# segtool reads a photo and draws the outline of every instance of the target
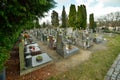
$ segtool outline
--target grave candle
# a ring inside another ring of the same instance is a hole
[[[35,50],[35,47],[33,46],[32,50]]]

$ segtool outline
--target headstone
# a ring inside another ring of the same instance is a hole
[[[45,32],[44,37],[44,42],[47,42],[47,34]]]
[[[49,48],[53,49],[53,42],[54,44],[53,36],[50,35],[49,38]]]
[[[63,45],[64,47],[62,39],[62,35],[58,34],[57,33],[57,37],[56,48],[56,52],[61,55],[64,56]]]
[[[42,33],[41,40],[44,41],[44,33]]]
[[[84,31],[83,31],[82,35],[81,39],[82,37],[82,41],[80,45],[82,45],[80,46],[86,49],[91,46],[92,46],[92,39],[93,41],[91,33],[93,32],[90,30],[86,30]]]
[[[72,36],[73,30],[72,28],[67,28],[66,31],[66,35],[71,36]]]

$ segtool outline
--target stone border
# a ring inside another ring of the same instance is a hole
[[[104,79],[105,80],[120,80],[120,53],[116,59],[107,73],[107,74]]]

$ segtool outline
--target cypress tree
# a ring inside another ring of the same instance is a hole
[[[59,24],[58,13],[57,12],[53,10],[51,17],[51,21],[52,25],[56,27],[60,25]]]
[[[82,29],[86,29],[87,25],[87,17],[86,6],[84,5],[82,5],[82,9],[83,13],[82,11],[83,17]]]
[[[76,8],[74,4],[71,4],[69,12],[69,17],[68,22],[70,27],[74,27],[75,29],[76,25]]]
[[[66,28],[67,27],[66,20],[67,18],[65,8],[63,5],[62,17],[61,21],[62,19],[62,26],[60,27]]]
[[[76,14],[77,14],[76,17],[76,26],[77,28],[86,29],[87,25],[87,14],[85,5],[80,5],[79,7],[78,5],[78,10]]]
[[[94,13],[90,14],[89,19],[89,27],[94,30],[95,28],[94,23],[95,25],[94,20],[94,14],[92,14]]]
[[[82,11],[81,6],[78,6],[78,10],[76,14],[77,14],[76,17],[76,28],[80,28],[82,25],[81,26],[82,22]]]

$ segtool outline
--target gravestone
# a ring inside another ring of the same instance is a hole
[[[45,42],[44,41],[44,33],[42,33],[41,36],[41,41]]]
[[[82,41],[83,33],[80,31],[79,31],[77,36],[74,37],[76,37],[75,40],[75,45],[80,47],[80,46],[84,45],[82,43],[83,39]]]
[[[73,30],[72,28],[67,28],[66,31],[66,35],[71,36],[72,36]]]
[[[92,47],[92,41],[93,41],[91,33],[92,33],[91,30],[84,30],[82,36],[82,41],[81,46],[86,49],[90,47],[91,45]]]
[[[89,43],[89,47],[93,45],[94,34],[92,29],[90,30],[89,31],[89,41],[88,39]]]
[[[57,33],[57,37],[56,48],[56,52],[62,56],[64,56],[63,45],[64,47],[62,39],[62,35],[61,35]]]
[[[54,44],[53,36],[50,35],[49,38],[49,48],[53,49],[53,42]]]
[[[47,34],[45,32],[44,37],[44,42],[47,42]]]
[[[57,53],[61,55],[61,56],[65,58],[70,56],[78,52],[79,50],[80,49],[76,47],[71,44],[72,42],[70,38],[66,38],[68,39],[65,41],[63,41],[63,35],[58,34],[57,37],[56,50]]]
[[[39,29],[38,34],[38,39],[41,40],[41,31]]]

